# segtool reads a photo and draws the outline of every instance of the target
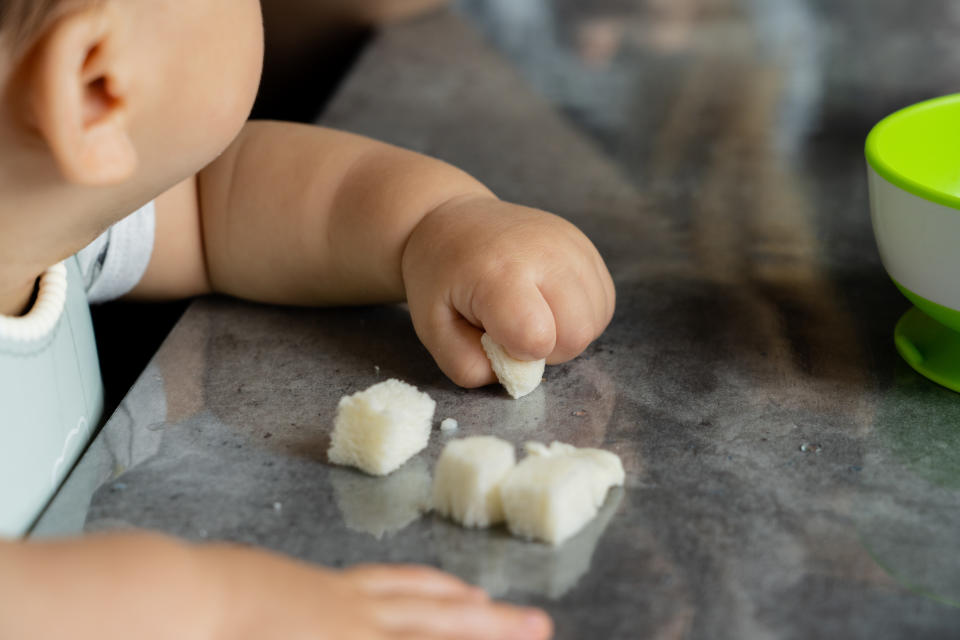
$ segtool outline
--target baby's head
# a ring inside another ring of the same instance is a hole
[[[211,162],[238,133],[249,112],[258,86],[262,52],[262,30],[258,0],[0,0],[0,236],[53,226],[49,217],[70,214],[71,219],[57,225],[64,235],[90,235]],[[74,251],[90,239],[78,237]]]

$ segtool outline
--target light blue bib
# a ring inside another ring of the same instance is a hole
[[[24,535],[70,470],[99,424],[103,408],[103,393],[92,324],[83,284],[76,258],[70,258],[65,263],[67,275],[66,297],[62,312],[53,327],[43,335],[25,340],[0,337],[0,537],[11,537]]]

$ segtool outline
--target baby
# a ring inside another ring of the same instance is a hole
[[[25,519],[37,514],[101,417],[96,368],[84,363],[93,346],[84,292],[95,298],[169,299],[218,292],[276,304],[327,305],[407,301],[416,332],[441,369],[457,384],[471,388],[496,381],[479,339],[484,330],[514,357],[561,362],[577,356],[607,325],[614,311],[614,284],[592,243],[574,226],[551,214],[501,201],[474,178],[440,161],[350,134],[310,126],[246,121],[258,84],[262,54],[262,29],[258,0],[0,0],[0,427],[0,534],[15,536],[26,527],[2,522],[7,510]],[[121,533],[45,543],[0,540],[0,637],[281,638],[547,638],[551,621],[542,612],[492,602],[479,590],[427,567],[371,566],[333,572],[256,550],[221,544],[195,546],[151,533]],[[65,398],[75,397],[80,417],[67,411]],[[56,384],[58,396],[44,402],[44,390]]]

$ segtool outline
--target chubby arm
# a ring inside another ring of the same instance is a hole
[[[490,196],[490,192],[472,177],[442,162],[356,135],[314,126],[264,121],[250,122],[227,150],[201,173],[158,199],[158,251],[171,258],[153,266],[143,284],[142,294],[177,297],[210,290],[264,302],[300,305],[335,305],[401,301],[405,296],[400,264],[407,238],[426,213],[454,197],[470,194]]]
[[[418,637],[469,640],[546,640],[551,634],[551,621],[540,611],[491,602],[481,591],[449,575],[426,567],[368,565],[335,572],[259,550],[227,544],[196,546],[150,533],[118,533],[50,542],[13,542],[0,540],[0,638],[115,640],[134,637],[146,640],[173,638],[188,640],[287,640],[291,638],[381,638],[385,640]]]
[[[574,226],[551,214],[502,202],[473,177],[441,161],[355,135],[312,126],[270,122],[252,122],[225,153],[193,179],[180,185],[158,199],[157,246],[147,274],[133,295],[141,297],[173,297],[214,291],[265,302],[302,305],[357,304],[408,300],[417,333],[445,373],[462,386],[478,386],[495,380],[478,341],[483,329],[516,357],[560,362],[576,356],[609,323],[614,303],[613,284],[596,249]]]
[[[132,635],[146,639],[175,637],[196,640],[214,637],[217,599],[213,582],[200,574],[187,546],[159,536],[143,534],[101,536],[80,540],[34,543],[0,541],[0,638],[123,638]],[[158,615],[154,612],[182,612],[189,625],[175,615]]]

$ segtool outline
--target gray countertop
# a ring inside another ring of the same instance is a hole
[[[602,251],[618,284],[618,310],[611,326],[579,359],[547,369],[545,384],[517,402],[497,388],[463,391],[445,379],[417,340],[403,306],[328,310],[283,309],[212,297],[194,302],[76,468],[33,532],[36,536],[137,526],[190,538],[249,542],[334,567],[369,561],[425,562],[453,572],[510,601],[542,605],[556,618],[559,638],[945,638],[960,635],[960,396],[924,380],[899,359],[892,347],[893,323],[907,307],[879,264],[870,227],[861,144],[870,125],[890,110],[956,87],[960,15],[949,2],[904,3],[763,1],[573,3],[490,1],[459,4],[487,38],[450,12],[385,30],[366,51],[321,121],[445,158],[475,174],[505,198],[548,209],[579,223]],[[378,479],[326,464],[328,436],[339,397],[394,376],[427,390],[438,403],[437,417],[460,420],[457,436],[494,433],[514,442],[556,439],[618,452],[627,470],[626,486],[610,495],[597,520],[559,549],[512,539],[503,530],[468,531],[420,511],[436,456],[449,436],[436,431],[425,451],[388,478]]]

